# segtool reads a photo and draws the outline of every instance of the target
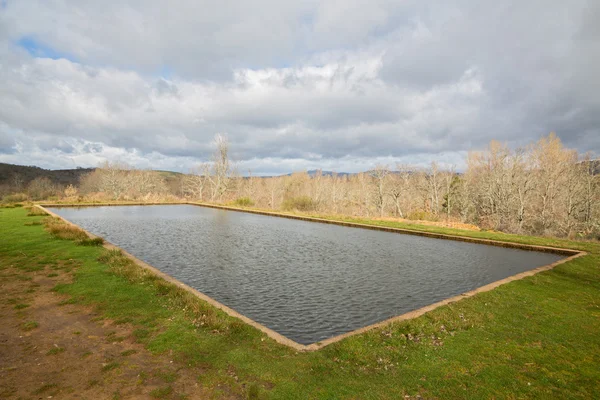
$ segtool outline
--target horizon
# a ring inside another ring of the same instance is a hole
[[[184,0],[166,9],[159,3],[107,2],[100,10],[94,4],[5,1],[0,7],[0,162],[53,169],[94,168],[104,162],[124,162],[136,168],[186,172],[211,156],[213,136],[224,133],[231,143],[231,156],[240,169],[263,177],[317,169],[354,173],[371,170],[377,164],[393,166],[398,163],[425,167],[435,160],[442,168],[463,171],[468,151],[483,150],[493,138],[515,149],[555,132],[566,147],[598,157],[600,153],[600,78],[593,67],[600,59],[600,3],[587,0],[564,2],[521,1],[517,6],[495,3],[483,6],[474,0],[446,2],[387,1],[321,2],[277,2],[263,0],[260,4],[206,7]]]

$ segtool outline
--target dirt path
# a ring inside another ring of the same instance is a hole
[[[46,267],[40,271],[26,272],[7,266],[0,270],[0,399],[122,399],[143,398],[197,399],[209,397],[198,384],[198,371],[182,368],[167,355],[155,356],[134,341],[134,328],[127,323],[121,324],[99,318],[92,309],[80,305],[68,304],[67,299],[51,290],[56,284],[70,279],[70,274],[59,268]]]

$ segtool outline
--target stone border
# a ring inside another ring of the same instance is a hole
[[[119,250],[127,257],[143,268],[150,271],[164,280],[175,285],[180,288],[189,292],[231,316],[239,319],[261,331],[277,342],[299,351],[315,351],[346,338],[397,322],[413,319],[440,307],[480,293],[489,291],[504,284],[543,272],[587,254],[583,251],[561,248],[507,242],[436,233],[400,228],[396,228],[339,221],[256,210],[248,210],[240,208],[193,202],[183,202],[179,203],[137,203],[117,204],[113,203],[79,204],[40,204],[34,205],[48,214],[82,230],[92,239],[98,237],[55,213],[44,207],[78,207],[144,205],[193,205],[239,212],[245,212],[263,215],[352,227],[415,235],[433,238],[452,240],[532,251],[546,252],[570,256],[551,264],[546,265],[505,278],[461,294],[403,314],[342,334],[308,345],[302,345],[255,321],[241,314],[199,291],[168,275],[109,242],[105,241],[104,248],[111,250]]]

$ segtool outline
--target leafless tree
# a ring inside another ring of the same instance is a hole
[[[183,181],[183,189],[184,193],[201,202],[204,200],[204,193],[206,186],[209,181],[210,168],[210,164],[206,163],[203,163],[191,169],[189,174],[185,174]]]
[[[379,216],[382,217],[384,216],[385,203],[386,195],[386,190],[387,178],[390,172],[387,165],[382,165],[378,164],[370,173],[370,176],[373,178],[373,182],[375,186],[375,190],[374,203],[379,212]]]
[[[392,175],[391,177],[389,193],[394,204],[395,214],[401,218],[404,218],[404,213],[403,213],[401,204],[404,196],[406,196],[411,184],[410,179],[412,172],[413,172],[409,166],[402,165],[398,164],[396,167],[396,174]]]
[[[179,180],[170,179],[172,193],[205,201],[228,202],[240,197],[250,197],[255,206],[277,210],[285,207],[299,210],[338,213],[362,217],[387,216],[415,219],[436,219],[442,216],[448,221],[459,221],[483,227],[511,232],[569,236],[597,237],[600,233],[600,161],[591,159],[589,155],[582,158],[574,151],[565,148],[556,135],[552,134],[524,148],[512,149],[505,144],[493,141],[486,150],[469,153],[465,171],[443,170],[434,162],[429,168],[420,170],[414,166],[398,165],[392,174],[387,166],[379,165],[369,172],[350,175],[300,172],[278,177],[260,178],[250,174],[243,178],[236,175],[234,166],[229,158],[229,143],[222,134],[215,137],[215,153],[211,161],[200,165]],[[98,196],[112,199],[149,198],[156,195],[164,196],[168,193],[164,173],[145,170],[135,170],[122,163],[106,163],[82,178],[79,190],[80,196]],[[47,181],[38,181],[30,189],[38,196],[48,196]],[[62,189],[51,193],[70,195]],[[15,184],[4,185],[15,190]]]
[[[23,190],[24,184],[24,180],[20,173],[13,173],[11,178],[13,189],[16,192],[20,192]]]
[[[229,142],[226,136],[221,134],[217,134],[214,139],[213,143],[216,149],[212,159],[211,172],[208,177],[212,187],[211,198],[212,202],[218,199],[221,202],[224,194],[231,188],[232,183],[232,179],[234,172],[229,157]]]

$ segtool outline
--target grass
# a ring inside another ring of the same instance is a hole
[[[101,246],[105,243],[103,239],[99,237],[94,237],[96,238],[88,238],[80,240],[76,243],[79,245],[86,246]]]
[[[58,388],[58,385],[54,384],[44,384],[33,392],[33,394],[41,394],[46,392],[52,389],[54,389]]]
[[[170,386],[166,386],[166,387],[154,389],[154,390],[150,392],[151,397],[159,399],[164,398],[168,396],[173,392],[173,388]]]
[[[44,222],[47,230],[50,234],[56,238],[60,239],[69,240],[80,241],[89,239],[86,233],[81,229],[75,226],[66,223],[59,218],[51,217],[47,217]]]
[[[98,237],[90,238],[84,230],[76,226],[65,223],[63,220],[53,217],[47,217],[43,222],[46,228],[51,235],[58,239],[71,240],[75,241],[76,244],[83,246],[100,246],[104,244],[104,240]]]
[[[23,225],[28,226],[36,226],[44,224],[40,221],[34,221],[32,222],[27,222]]]
[[[273,341],[258,331],[142,270],[117,251],[108,251],[99,246],[78,246],[76,233],[70,241],[40,226],[25,227],[25,221],[44,217],[26,217],[27,211],[20,208],[2,209],[0,224],[3,238],[0,242],[0,269],[12,266],[25,276],[30,273],[32,264],[76,263],[73,283],[57,285],[56,291],[71,296],[73,302],[95,306],[103,318],[127,321],[134,329],[134,339],[154,353],[167,354],[183,369],[190,369],[200,377],[200,384],[215,396],[285,399],[357,398],[372,399],[415,397],[448,399],[461,398],[600,398],[600,291],[600,244],[483,232],[462,231],[453,229],[357,219],[351,221],[532,244],[576,248],[590,254],[540,274],[504,285],[494,290],[439,308],[416,319],[397,323],[346,339],[313,353],[298,353]]]
[[[26,322],[21,325],[22,330],[26,331],[30,331],[38,327],[39,325],[37,322],[33,321],[30,321]]]
[[[55,346],[46,353],[46,355],[54,355],[62,353],[66,350],[65,349],[61,347],[57,346]]]
[[[108,363],[102,367],[101,371],[105,373],[118,368],[120,365],[119,363],[115,362],[111,362],[109,363]]]
[[[27,216],[47,216],[48,214],[43,210],[37,207],[29,207],[28,210]]]

